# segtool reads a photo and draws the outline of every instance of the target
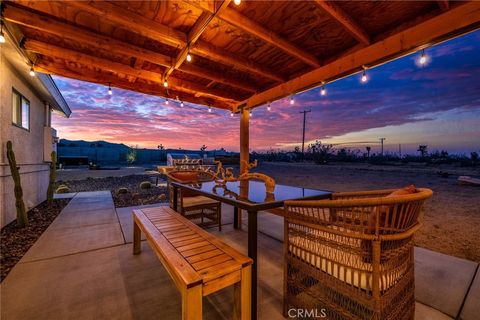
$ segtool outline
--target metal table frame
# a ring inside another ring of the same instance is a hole
[[[198,189],[191,185],[174,182],[170,182],[173,189],[173,209],[178,212],[178,188],[185,189],[196,192],[199,194],[233,206],[234,208],[234,228],[239,229],[238,218],[238,210],[241,209],[248,211],[248,256],[253,259],[252,272],[252,288],[251,296],[252,300],[251,315],[251,319],[253,320],[257,319],[257,238],[258,226],[257,224],[258,212],[261,211],[283,207],[285,200],[281,200],[268,202],[254,203],[229,197]],[[317,190],[320,191],[325,192],[325,194],[314,196],[309,196],[305,197],[288,199],[289,200],[312,200],[327,199],[331,198],[331,191]]]

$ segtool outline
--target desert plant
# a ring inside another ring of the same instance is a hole
[[[124,187],[122,187],[118,189],[117,192],[119,194],[126,194],[128,193],[128,189]]]
[[[129,151],[126,156],[126,159],[128,164],[132,164],[136,161],[137,157],[137,152],[136,148],[131,147]]]
[[[56,193],[60,193],[58,194],[64,193],[68,193],[70,192],[70,188],[68,186],[64,185],[59,185],[55,192]]]
[[[49,179],[49,183],[47,191],[47,203],[50,208],[53,202],[54,192],[54,186],[56,178],[56,165],[57,159],[56,152],[52,150],[51,155],[50,172]]]
[[[419,147],[417,151],[420,152],[421,156],[422,157],[426,157],[428,153],[427,150],[428,146],[426,145],[419,145]]]
[[[23,200],[23,191],[21,185],[21,181],[19,172],[19,168],[17,165],[13,148],[12,142],[8,140],[7,145],[7,159],[8,159],[11,172],[14,183],[15,204],[16,210],[17,225],[20,227],[25,227],[28,223],[28,218]]]
[[[140,183],[140,189],[150,189],[152,186],[151,182],[149,181],[144,181]]]

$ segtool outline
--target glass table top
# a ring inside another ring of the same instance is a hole
[[[190,188],[219,197],[225,198],[233,200],[255,204],[262,204],[274,202],[282,202],[286,200],[292,200],[310,198],[318,198],[327,197],[332,193],[329,191],[319,190],[276,184],[273,194],[267,194],[264,182],[250,180],[246,181],[243,181],[227,182],[225,186],[220,185],[213,181],[205,182],[189,185]]]

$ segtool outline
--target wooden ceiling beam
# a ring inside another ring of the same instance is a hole
[[[231,0],[224,0],[216,10],[212,13],[203,12],[197,20],[190,31],[187,36],[187,43],[181,50],[178,54],[173,64],[167,69],[165,73],[164,78],[166,80],[174,70],[179,68],[185,60],[189,52],[190,48],[194,45],[201,35],[205,30],[209,23],[228,6]]]
[[[54,65],[45,61],[41,60],[36,64],[35,68],[37,72],[52,74],[77,80],[104,85],[110,83],[112,87],[167,98],[172,99],[172,97],[167,97],[164,90],[158,90],[162,88],[158,85],[143,83],[131,83],[119,78],[113,74],[109,74],[103,71],[87,70],[88,71],[82,70],[81,72],[70,66],[72,64],[78,67],[78,63],[74,62],[70,62],[61,66],[57,64]],[[182,92],[172,90],[171,94],[180,101],[211,106],[216,108],[228,110],[230,106],[224,102],[208,98],[198,97]]]
[[[232,111],[237,112],[242,108],[250,109],[285,97],[290,95],[308,90],[321,85],[323,81],[331,82],[361,71],[363,66],[369,67],[379,65],[414,52],[426,45],[431,46],[455,37],[480,28],[480,1],[470,1],[459,5],[439,15],[400,32],[350,54],[287,82],[250,97],[235,107]]]
[[[126,9],[107,1],[68,1],[63,3],[78,8],[96,15],[117,25],[123,26],[145,37],[153,39],[165,44],[176,47],[184,47],[187,43],[187,35],[181,32]],[[238,56],[220,48],[214,46],[205,41],[199,39],[191,50],[192,53],[198,54],[207,59],[221,62],[230,66],[256,74],[266,78],[281,82],[285,80],[283,76],[273,71],[269,70],[261,65]],[[221,60],[216,58],[221,56]],[[27,1],[26,5],[30,5]]]
[[[315,0],[314,3],[320,8],[328,14],[335,20],[339,23],[357,40],[364,45],[370,45],[370,38],[367,32],[355,21],[340,7],[332,1],[319,0]]]
[[[80,43],[88,45],[92,47],[110,52],[115,52],[134,57],[139,61],[144,60],[161,66],[168,67],[172,65],[172,59],[165,55],[149,50],[97,33],[90,31],[87,29],[62,22],[50,17],[26,9],[8,5],[4,11],[4,16],[7,21],[61,37],[70,39]],[[218,82],[250,92],[255,92],[259,89],[251,84],[229,77],[217,72],[191,64],[184,64],[179,70],[186,73]]]
[[[322,64],[314,55],[309,53],[290,42],[258,23],[252,20],[233,9],[229,8],[225,8],[217,17],[233,26],[253,35],[258,38],[275,47],[313,67],[318,67]],[[187,3],[204,11],[211,13],[215,13],[212,3],[203,1],[186,1]]]
[[[437,3],[439,7],[442,10],[440,11],[445,11],[449,10],[450,6],[449,0],[437,0]]]
[[[128,65],[112,61],[108,59],[101,58],[65,48],[39,41],[27,39],[24,45],[27,50],[47,56],[51,56],[69,61],[75,61],[88,66],[93,66],[113,72],[120,73],[148,80],[157,83],[164,85],[161,79],[161,74],[146,70],[138,70],[133,68]],[[211,88],[207,88],[190,82],[175,78],[170,78],[169,87],[170,88],[192,94],[198,94],[204,96],[226,101],[233,102],[239,99],[237,95],[228,93],[221,90]]]

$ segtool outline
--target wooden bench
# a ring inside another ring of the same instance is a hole
[[[249,319],[251,304],[251,270],[252,260],[238,252],[185,218],[170,208],[166,207],[157,207],[133,211],[134,229],[133,253],[138,255],[141,251],[141,231],[145,234],[148,242],[171,277],[182,296],[182,319],[202,319],[202,297],[232,285],[234,285],[234,301],[233,311],[235,319]]]

